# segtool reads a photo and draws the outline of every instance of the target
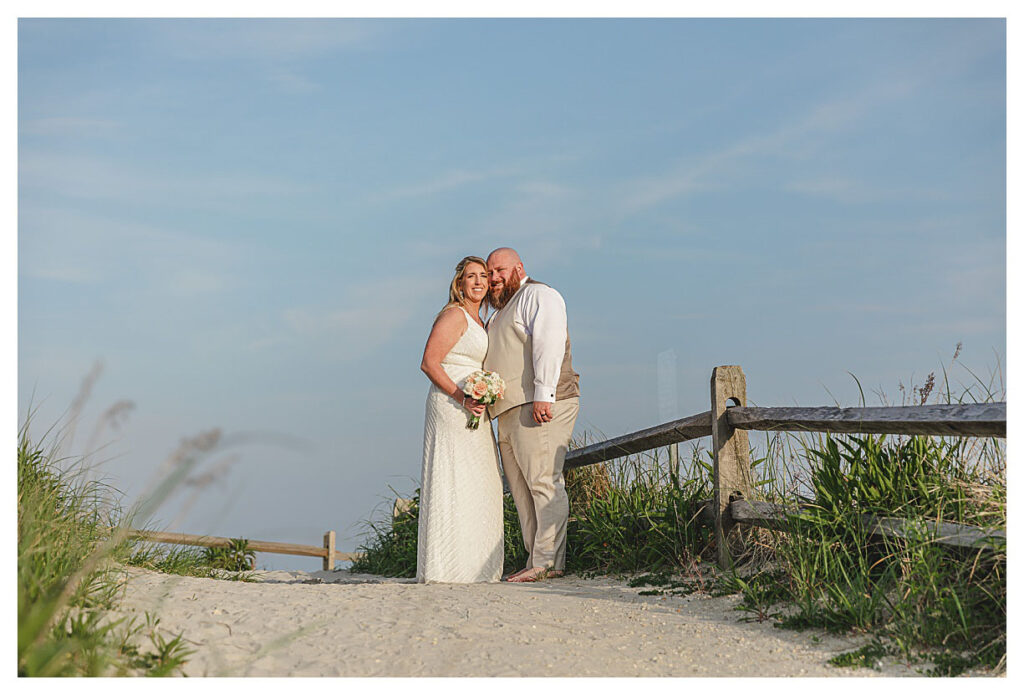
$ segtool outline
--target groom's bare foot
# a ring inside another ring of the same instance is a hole
[[[537,582],[547,578],[549,574],[547,569],[542,567],[532,567],[523,570],[523,571],[512,576],[508,580],[509,582],[520,583]]]

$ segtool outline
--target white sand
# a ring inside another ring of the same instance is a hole
[[[180,577],[129,568],[121,614],[155,613],[167,636],[181,632],[194,652],[184,670],[190,676],[909,676],[919,675],[915,668],[889,659],[881,671],[828,666],[828,658],[866,643],[868,638],[837,637],[818,631],[797,632],[742,620],[746,614],[735,609],[739,596],[713,598],[698,594],[684,597],[638,596],[641,590],[611,578],[582,579],[570,576],[537,584],[418,585],[412,582],[339,572],[263,572],[259,583]]]

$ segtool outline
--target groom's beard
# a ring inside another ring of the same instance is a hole
[[[513,273],[500,290],[496,292],[492,291],[490,297],[491,303],[496,309],[500,310],[506,305],[521,286],[520,279],[517,275]]]

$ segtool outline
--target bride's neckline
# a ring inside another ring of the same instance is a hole
[[[467,321],[473,323],[485,331],[484,325],[472,316],[464,307],[460,305],[460,309],[463,311],[467,318]]]

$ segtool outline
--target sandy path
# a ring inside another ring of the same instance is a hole
[[[120,612],[138,615],[147,610],[161,617],[160,627],[174,634],[181,632],[195,651],[184,671],[191,676],[737,676],[917,676],[916,670],[893,661],[881,671],[829,667],[830,656],[859,647],[866,639],[831,636],[821,632],[780,630],[768,624],[741,622],[737,596],[713,598],[700,595],[681,597],[639,596],[639,590],[612,578],[581,579],[571,576],[539,584],[417,585],[408,580],[388,580],[345,572],[264,572],[260,584],[171,576],[131,568]]]

